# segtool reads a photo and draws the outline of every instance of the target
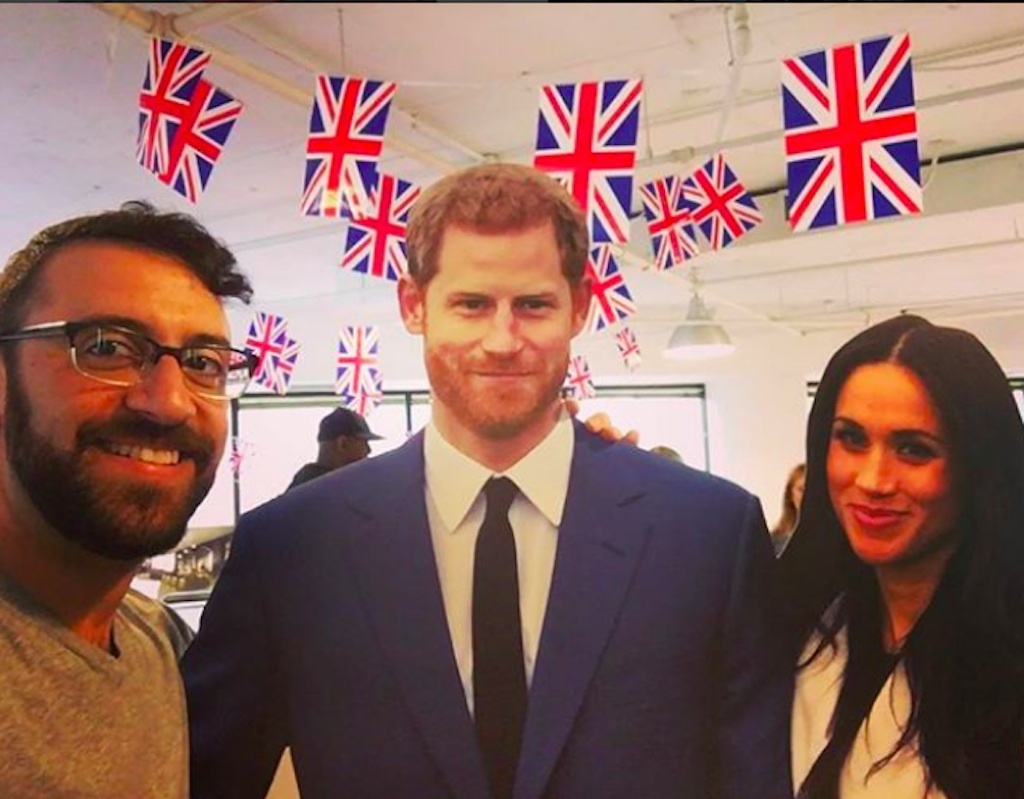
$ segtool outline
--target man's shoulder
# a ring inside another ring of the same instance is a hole
[[[129,589],[122,602],[121,613],[126,622],[139,628],[153,632],[168,641],[176,658],[180,658],[191,641],[194,634],[181,617],[163,603],[133,589]]]
[[[753,496],[745,488],[727,479],[690,466],[674,462],[634,445],[623,442],[609,442],[579,425],[577,431],[574,458],[594,459],[600,464],[603,471],[614,469],[618,475],[627,476],[638,485],[651,490],[680,491],[692,491],[746,502]]]

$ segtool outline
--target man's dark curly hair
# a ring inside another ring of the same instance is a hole
[[[216,239],[191,215],[175,212],[160,212],[146,201],[133,201],[123,204],[120,209],[75,218],[55,224],[37,233],[26,246],[12,256],[0,276],[0,331],[8,332],[17,328],[22,322],[43,266],[54,253],[68,244],[84,241],[125,243],[170,256],[182,261],[214,296],[236,298],[248,304],[252,296],[252,287],[247,277],[239,271],[235,257],[225,245]]]

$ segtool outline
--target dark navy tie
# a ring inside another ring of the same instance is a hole
[[[477,736],[494,799],[511,799],[526,713],[527,697],[521,630],[516,550],[507,512],[519,488],[508,478],[491,478],[485,486],[486,514],[476,544],[474,564],[472,617],[474,714]]]

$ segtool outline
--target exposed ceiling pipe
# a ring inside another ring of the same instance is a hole
[[[254,19],[236,19],[229,23],[230,27],[289,62],[314,74],[331,73],[334,68],[322,57],[311,55],[298,44],[266,26]],[[410,126],[443,145],[458,151],[477,162],[483,163],[488,156],[452,135],[424,121],[392,101],[391,114],[404,118]]]
[[[171,31],[181,38],[187,38],[199,30],[249,15],[271,4],[267,3],[204,3],[193,5],[190,11],[168,15],[171,22]]]
[[[310,90],[298,87],[230,52],[199,37],[190,35],[186,40],[209,53],[218,66],[223,68],[306,108],[310,106],[312,98]],[[126,3],[90,3],[92,7],[116,18],[150,36],[173,35],[174,17],[143,10]],[[455,170],[456,165],[394,135],[387,137],[387,147],[426,164],[445,173]]]

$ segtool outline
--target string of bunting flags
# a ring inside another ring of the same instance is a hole
[[[910,41],[906,33],[839,45],[782,60],[781,103],[787,182],[786,219],[794,232],[920,213],[923,207]],[[633,372],[642,362],[636,334],[625,324],[638,310],[612,248],[628,243],[643,83],[640,78],[545,85],[540,88],[533,166],[562,183],[585,212],[592,249],[586,268],[595,288],[584,331],[593,334],[612,329],[624,367]],[[405,234],[410,210],[422,188],[378,169],[391,105],[399,87],[395,82],[318,74],[311,102],[300,208],[302,215],[346,219],[347,227],[339,268],[394,282],[408,271]],[[139,98],[136,161],[190,203],[199,201],[245,105],[204,77],[211,56],[194,46],[153,37]],[[764,222],[763,213],[721,151],[686,174],[667,174],[637,187],[651,246],[651,264],[657,272],[679,268],[700,255],[700,238],[712,252],[729,246]],[[344,327],[339,334],[335,389],[343,404],[367,416],[380,401],[384,382],[377,360],[380,333],[375,327]],[[288,334],[284,317],[259,311],[254,316],[244,345],[260,359],[254,381],[277,394],[286,394],[301,348]],[[578,397],[590,396],[594,386],[585,357],[573,356],[566,378],[566,390]]]

